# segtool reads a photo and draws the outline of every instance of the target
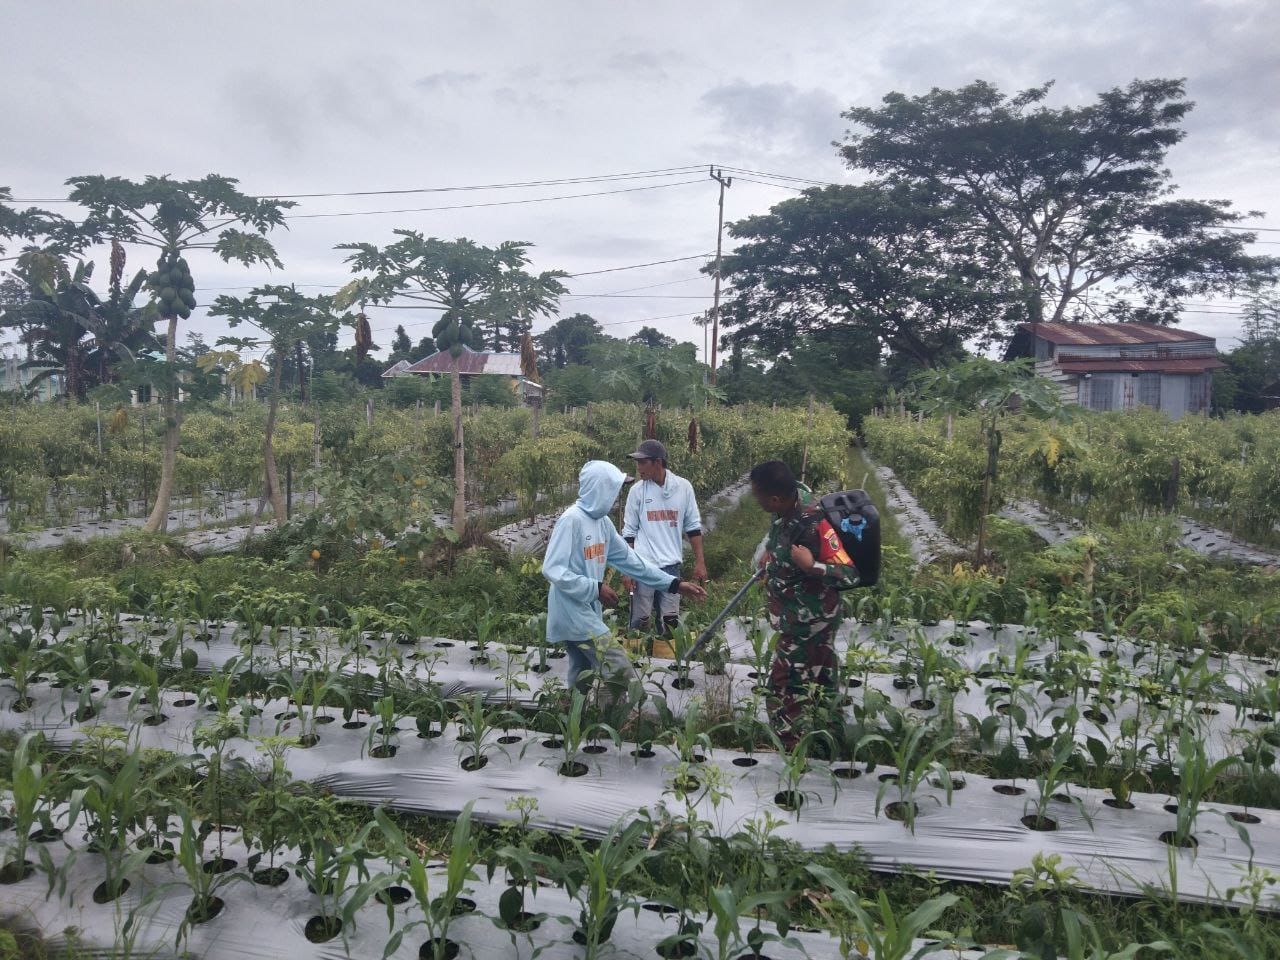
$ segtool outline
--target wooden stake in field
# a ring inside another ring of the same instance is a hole
[[[800,478],[801,483],[805,482],[810,439],[813,425],[815,400],[813,393],[809,393],[806,430],[803,448]]]

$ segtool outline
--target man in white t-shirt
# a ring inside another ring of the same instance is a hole
[[[658,440],[646,440],[629,457],[636,462],[640,482],[633,484],[627,496],[622,535],[639,556],[674,576],[680,576],[683,559],[683,538],[688,537],[694,556],[693,580],[703,582],[707,579],[700,514],[691,484],[667,468],[667,450]],[[647,629],[657,604],[663,633],[668,632],[677,623],[680,597],[674,594],[664,594],[624,577],[623,586],[631,595],[630,625],[632,629]]]

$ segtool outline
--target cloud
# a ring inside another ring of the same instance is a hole
[[[474,86],[484,78],[481,73],[450,70],[445,70],[423,76],[413,82],[414,86],[427,91],[452,90]]]
[[[787,152],[814,147],[827,148],[840,129],[840,103],[832,92],[820,89],[801,89],[790,83],[755,83],[737,81],[712,88],[702,95],[701,102],[718,116],[722,131],[737,140],[753,143],[760,149],[770,152]]]

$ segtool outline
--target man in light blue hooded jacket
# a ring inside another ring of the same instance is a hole
[[[617,605],[617,594],[603,581],[608,566],[652,588],[669,591],[694,600],[706,599],[706,591],[696,583],[683,581],[639,557],[625,542],[608,516],[627,478],[621,469],[605,461],[588,461],[579,472],[579,499],[562,514],[552,531],[541,571],[550,584],[546,635],[550,643],[565,643],[569,658],[569,685],[582,690],[582,673],[606,671],[613,680],[620,673],[629,679],[633,669],[624,650],[613,641],[602,617],[604,607]]]

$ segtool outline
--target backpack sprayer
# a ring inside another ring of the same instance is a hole
[[[816,520],[826,520],[837,534],[859,573],[858,582],[852,586],[871,587],[878,582],[881,566],[881,535],[879,514],[866,492],[860,489],[829,494],[818,501],[822,512],[814,516]],[[741,602],[754,584],[765,577],[765,568],[760,566],[730,600],[726,606],[698,637],[684,657],[689,658],[719,629]]]

